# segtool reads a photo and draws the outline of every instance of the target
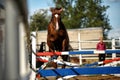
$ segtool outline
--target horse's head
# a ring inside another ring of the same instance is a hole
[[[59,28],[59,24],[61,20],[61,12],[64,10],[61,8],[51,8],[52,16],[52,20],[54,24],[55,29],[58,30]]]

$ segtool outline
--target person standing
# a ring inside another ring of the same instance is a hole
[[[99,50],[106,50],[106,45],[103,41],[103,37],[101,37],[100,36],[99,41],[97,44],[96,49]],[[104,54],[99,54],[99,61],[104,61],[105,60],[105,56],[107,55]]]

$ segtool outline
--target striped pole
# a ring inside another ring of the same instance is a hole
[[[55,62],[60,65],[66,65],[72,67],[80,67],[80,64],[77,64],[65,61],[61,60],[53,59],[55,60],[50,60],[46,57],[40,57],[42,56],[36,58],[38,59],[35,60],[42,62],[48,62],[52,61]],[[43,68],[42,67],[42,69],[43,69]]]
[[[104,64],[108,66],[107,64],[109,64],[114,65],[120,63],[120,58],[116,58],[114,59],[110,59],[98,62],[95,62],[91,64],[85,64],[86,67],[97,66],[95,65]],[[112,63],[115,62],[115,64]],[[103,66],[104,66],[105,65],[103,65]]]
[[[115,53],[120,54],[120,50],[88,50],[84,51],[86,50],[80,50],[82,51],[77,51],[63,52],[37,52],[36,56],[46,56],[59,55],[69,55],[82,54],[110,54]]]
[[[113,58],[115,59],[110,59],[98,62],[95,62],[91,64],[86,64],[83,66],[89,67],[94,66],[98,66],[100,64],[106,64],[111,63],[112,65],[112,62],[119,61],[118,64],[120,62],[120,58]],[[64,64],[71,67],[80,67],[80,64],[77,64],[73,63],[60,60],[54,59],[55,60],[51,60],[57,63],[58,64],[63,65]],[[41,57],[37,57],[36,61],[45,62],[49,62],[50,61],[49,58],[40,56]],[[114,63],[113,65],[115,65]]]

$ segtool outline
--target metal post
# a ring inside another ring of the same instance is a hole
[[[115,50],[115,39],[112,39],[112,49]],[[112,59],[116,58],[116,53],[113,53],[112,55]]]
[[[78,33],[78,37],[79,45],[79,52],[81,49],[81,42],[79,41],[81,41],[80,37],[80,33]],[[79,62],[81,66],[82,64],[82,55],[80,53],[79,58]]]
[[[19,80],[19,40],[18,25],[18,17],[19,19],[17,11],[19,9],[16,9],[17,7],[14,2],[14,0],[6,0],[5,2],[6,10],[5,8],[6,12],[6,19],[5,34],[5,50],[6,48],[5,53],[5,66],[4,79],[2,80]]]

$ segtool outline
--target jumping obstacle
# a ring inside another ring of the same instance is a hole
[[[85,67],[70,68],[60,69],[44,69],[46,70],[42,69],[38,70],[38,73],[41,74],[39,75],[43,77],[52,76],[60,76],[75,75],[88,75],[92,74],[90,75],[97,74],[120,74],[120,67],[109,67],[111,66],[103,67],[87,67],[83,66]],[[91,51],[93,50],[89,51],[84,51],[80,50],[82,51],[77,51],[63,52],[46,52],[40,53],[40,52],[35,55],[40,56],[46,56],[50,55],[48,56],[57,55],[67,55],[82,54],[91,54],[98,53],[103,54],[107,53],[105,54],[110,54],[115,53],[120,54],[120,50],[111,50],[97,51],[98,50]],[[119,61],[120,59],[120,58],[115,58],[117,59],[109,60],[104,60],[106,61],[90,64],[92,65],[105,63],[109,63],[113,61]]]
[[[80,67],[76,67],[61,69],[41,69],[37,70],[37,73],[40,74],[41,77],[54,76],[60,76],[64,77],[62,76],[75,75],[88,75],[92,74],[90,75],[95,74],[120,74],[120,67],[115,67],[117,66],[112,67],[108,65],[105,67],[98,66],[96,67],[85,67],[87,66]],[[32,40],[33,44],[32,42],[33,48],[32,46],[33,51],[32,64],[34,67],[32,68],[35,68],[36,62],[37,57],[46,56],[59,55],[57,56],[62,55],[72,55],[79,54],[77,55],[82,54],[114,54],[112,53],[120,54],[120,50],[107,50],[103,51],[93,50],[82,50],[78,51],[62,52],[53,52],[55,53],[51,52],[36,52],[36,37],[32,37]],[[36,73],[34,73],[33,75],[35,78]],[[47,64],[47,61],[44,63]],[[105,62],[100,62],[103,63]],[[118,63],[120,63],[119,61]],[[100,64],[99,62],[98,64]],[[35,36],[35,33],[34,34]]]

